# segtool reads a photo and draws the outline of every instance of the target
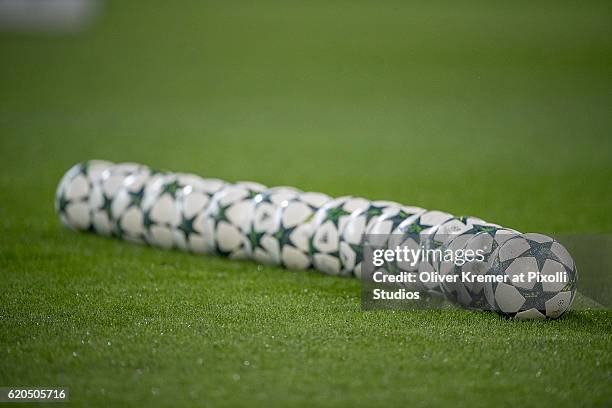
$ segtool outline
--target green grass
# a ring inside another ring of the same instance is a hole
[[[608,3],[545,2],[504,5],[480,2],[415,5],[402,2],[258,2],[254,3],[148,2],[110,2],[102,20],[83,36],[0,35],[0,298],[0,385],[69,386],[74,406],[140,405],[219,406],[252,405],[351,406],[508,405],[605,406],[612,402],[612,314],[604,311],[577,311],[558,321],[513,323],[491,314],[449,310],[422,312],[360,311],[358,281],[323,276],[314,272],[292,273],[274,268],[135,246],[62,229],[53,211],[53,191],[62,174],[75,162],[93,158],[137,162],[234,181],[246,178],[271,185],[286,184],[335,195],[355,194],[476,216],[524,231],[567,234],[612,232],[612,115],[612,9]]]

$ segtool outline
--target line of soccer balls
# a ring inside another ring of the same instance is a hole
[[[420,262],[416,264],[397,262],[387,267],[389,273],[435,271],[441,274],[460,274],[465,270],[475,273],[513,276],[522,272],[531,271],[547,274],[563,271],[567,273],[567,281],[550,283],[528,282],[476,283],[441,283],[418,282],[409,289],[442,294],[460,306],[481,310],[492,310],[522,319],[557,318],[569,309],[576,291],[577,270],[570,254],[555,240],[540,234],[525,234],[471,217],[458,217],[439,211],[429,211],[388,201],[375,201],[349,196],[334,199],[322,193],[300,191],[291,187],[268,188],[255,182],[227,183],[217,179],[205,179],[193,174],[157,172],[144,165],[93,160],[74,165],[64,176],[57,189],[55,204],[62,223],[75,230],[88,231],[163,248],[176,248],[197,253],[215,253],[234,259],[252,259],[260,263],[273,264],[296,270],[315,268],[326,274],[361,277],[364,236],[384,237],[385,242],[376,242],[377,247],[437,249],[480,249],[485,261],[467,263],[461,266],[452,263]]]

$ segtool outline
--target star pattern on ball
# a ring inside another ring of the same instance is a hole
[[[383,214],[383,210],[387,207],[381,206],[370,205],[364,213],[366,217],[366,225],[370,222],[372,218],[377,217]]]
[[[288,228],[281,228],[274,234],[274,238],[276,239],[279,244],[279,248],[282,252],[282,249],[286,246],[293,246],[293,244],[291,240],[291,235],[295,229],[297,227],[292,227]]]
[[[255,191],[248,189],[247,194],[247,199],[253,199],[260,193]]]
[[[185,238],[188,239],[191,235],[196,233],[196,231],[193,224],[197,216],[198,215],[195,215],[191,217],[187,217],[183,216],[181,216],[181,220],[177,228],[183,233]]]
[[[161,191],[160,196],[165,194],[169,194],[172,198],[176,198],[176,195],[178,191],[184,187],[176,178],[172,181],[164,184]]]
[[[395,219],[399,219],[403,220],[407,218],[413,214],[408,213],[402,209],[400,209],[400,211],[392,218]]]
[[[266,234],[262,232],[258,232],[253,229],[251,229],[247,235],[247,239],[248,239],[252,249],[253,250],[256,248],[260,248],[265,249],[261,244],[261,239]]]
[[[363,249],[362,245],[358,244],[349,244],[350,248],[353,250],[356,255],[356,262],[354,263],[358,263],[362,261],[363,259]]]
[[[79,173],[83,175],[87,178],[89,170],[90,165],[89,162],[84,162],[79,165],[78,172]]]
[[[551,247],[554,241],[552,241],[541,243],[527,239],[529,246],[529,248],[520,254],[504,261],[498,259],[494,259],[493,266],[497,269],[505,271],[517,258],[533,257],[536,262],[538,270],[542,270],[545,262],[549,259],[560,262],[557,256],[551,251]],[[519,291],[528,297],[530,292],[537,290],[542,285],[538,281],[532,290],[518,288]]]
[[[343,208],[343,204],[339,204],[338,206],[329,208],[326,213],[323,223],[330,221],[335,225],[338,226],[339,222],[339,220],[342,216],[346,216],[351,214]]]
[[[471,224],[469,232],[470,232],[474,234],[482,232],[486,232],[490,234],[496,231],[497,229],[496,227],[488,225],[478,224]]]
[[[135,206],[140,206],[142,202],[144,195],[144,187],[142,187],[136,191],[130,191],[128,192],[130,201],[127,207],[128,208]]]
[[[539,270],[542,270],[546,260],[550,259],[559,262],[561,261],[558,258],[551,250],[552,245],[555,241],[551,241],[542,243],[530,240],[527,240],[530,247],[524,253],[519,256],[523,257],[530,256],[536,260]]]
[[[425,226],[421,223],[421,219],[419,216],[419,218],[405,228],[402,232],[412,236],[415,236],[421,233],[427,226]]]
[[[257,199],[257,203],[271,203],[272,205],[272,195],[264,192],[258,194],[254,197]]]
[[[216,228],[220,222],[228,222],[229,224],[229,220],[227,216],[227,211],[231,206],[231,204],[228,204],[224,206],[218,205],[217,211],[214,212],[211,217],[213,219],[215,227]]]
[[[151,209],[147,210],[146,210],[143,215],[143,225],[146,230],[149,231],[151,227],[152,226],[156,223],[155,222],[151,217]]]
[[[103,202],[99,209],[100,210],[104,212],[108,218],[109,219],[113,218],[112,217],[112,199],[105,194],[103,194]]]
[[[398,213],[393,216],[388,218],[387,220],[391,222],[391,231],[392,231],[402,222],[410,216],[411,215],[407,213],[403,210],[400,210]]]
[[[70,204],[70,200],[68,200],[64,192],[62,192],[58,198],[58,211],[61,213],[65,213],[68,205]]]

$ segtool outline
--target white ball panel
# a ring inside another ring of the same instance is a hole
[[[252,200],[245,200],[241,201],[235,202],[232,206],[227,209],[226,214],[228,221],[242,230],[240,231],[246,232],[250,223],[253,206]]]
[[[426,225],[432,226],[440,224],[454,217],[450,214],[438,211],[430,211],[421,215],[421,224]]]
[[[309,205],[316,208],[321,207],[331,200],[329,196],[325,194],[314,192],[305,192],[299,194],[299,200],[304,202]]]
[[[92,224],[97,233],[102,235],[107,236],[111,235],[113,228],[112,224],[108,217],[106,213],[102,212],[96,212],[92,218]]]
[[[121,228],[129,234],[132,235],[136,235],[144,233],[143,214],[140,208],[132,207],[127,209],[121,218]]]
[[[182,206],[182,210],[185,217],[190,218],[194,216],[199,212],[203,212],[210,200],[208,195],[201,193],[191,193],[183,196]]]
[[[88,204],[84,202],[77,202],[69,205],[66,209],[66,213],[67,219],[69,226],[79,229],[83,230],[88,228],[90,224],[90,212]]]
[[[546,276],[554,276],[558,272],[566,272],[565,267],[560,263],[551,259],[547,259],[544,264],[542,270],[540,271],[541,275]],[[558,281],[554,278],[554,282],[543,282],[542,287],[545,292],[556,292],[561,291],[565,287],[567,283],[567,279],[562,281]]]
[[[523,237],[517,237],[507,241],[503,246],[499,247],[498,257],[501,262],[518,257],[530,248],[529,244]]]
[[[73,179],[65,186],[65,195],[68,200],[79,200],[85,198],[89,195],[90,190],[90,186],[89,181],[84,175],[80,174]]]
[[[290,235],[291,240],[295,246],[303,251],[308,251],[309,245],[309,240],[313,233],[313,229],[311,224],[302,224],[294,229]]]
[[[244,243],[244,237],[235,225],[229,224],[225,222],[220,222],[217,227],[216,234],[217,232],[216,240],[218,244],[220,250],[224,252],[231,252],[236,250],[240,248]]]
[[[339,275],[341,268],[340,260],[336,257],[328,254],[319,253],[314,255],[313,260],[314,266],[320,271],[327,274],[334,275]]]
[[[156,225],[152,226],[149,232],[147,240],[148,240],[150,244],[166,249],[172,248],[174,241],[174,237],[173,230],[165,226],[160,226]]]
[[[527,310],[518,312],[515,316],[515,319],[522,320],[537,320],[544,319],[547,317],[544,315],[536,309],[532,308]]]
[[[546,312],[546,316],[552,318],[557,318],[570,308],[572,301],[572,292],[560,292],[547,301],[545,303]]]
[[[289,269],[302,270],[308,268],[310,264],[310,260],[308,256],[303,252],[295,248],[286,245],[283,249],[281,254],[283,262]]]
[[[176,209],[176,201],[169,195],[165,194],[158,197],[157,201],[152,204],[150,215],[151,219],[158,223],[167,223],[171,225],[178,225],[178,215]]]
[[[536,259],[532,257],[522,257],[514,260],[512,262],[505,271],[505,274],[509,276],[513,285],[519,287],[526,289],[533,289],[537,281],[527,279],[527,272],[535,272],[539,271]],[[521,273],[525,274],[522,280],[517,279]]]
[[[560,261],[570,269],[574,269],[574,263],[573,259],[565,247],[558,242],[554,242],[551,247],[551,251],[560,259]]]
[[[326,253],[335,252],[338,250],[339,240],[339,235],[335,225],[331,222],[327,222],[315,229],[313,237],[313,244],[317,251]]]
[[[495,300],[500,310],[505,313],[517,313],[525,302],[525,299],[514,286],[504,283],[499,283],[495,292]]]

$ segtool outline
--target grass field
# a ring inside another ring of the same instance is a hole
[[[558,321],[512,322],[491,314],[449,310],[420,312],[361,311],[359,281],[172,252],[165,252],[62,229],[53,211],[53,194],[60,177],[74,163],[90,158],[142,162],[158,168],[191,172],[232,181],[246,179],[339,195],[352,194],[476,216],[527,232],[560,233],[612,233],[612,8],[609,3],[543,2],[506,5],[481,2],[410,4],[406,2],[181,2],[122,2],[108,3],[103,18],[83,35],[0,34],[0,327],[0,386],[68,386],[73,406],[171,405],[178,406],[294,405],[299,406],[428,406],[433,405],[610,406],[612,399],[612,312],[579,310]]]

